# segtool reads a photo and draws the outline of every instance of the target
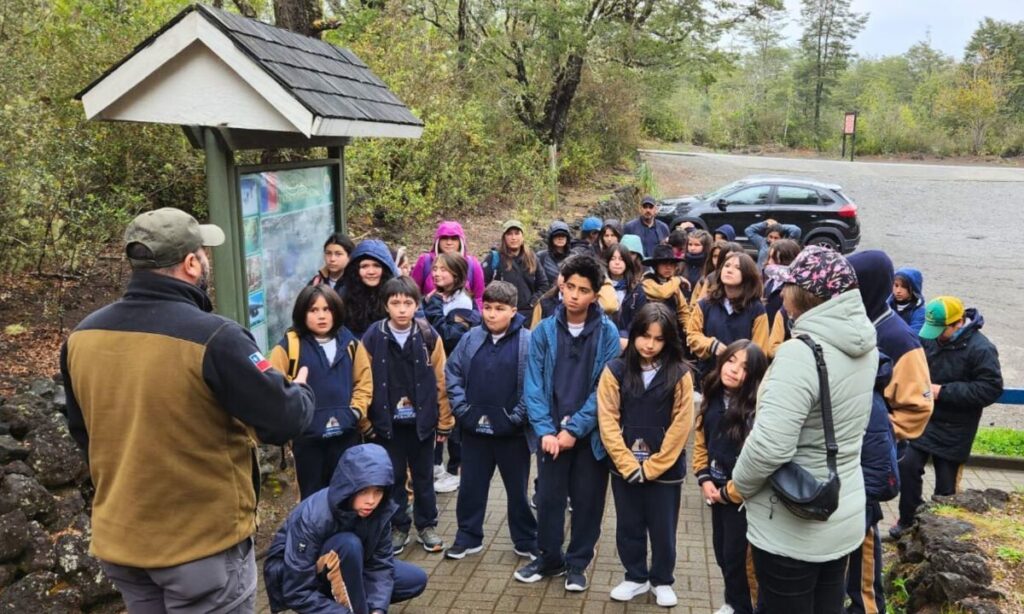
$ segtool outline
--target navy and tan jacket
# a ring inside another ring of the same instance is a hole
[[[328,363],[326,355],[318,342],[310,335],[298,336],[299,352],[297,368],[306,367],[308,371],[307,382],[315,392],[316,407],[311,424],[301,436],[319,438],[328,430],[327,424],[333,417],[337,422],[341,432],[356,430],[360,433],[368,433],[371,427],[368,415],[369,406],[373,393],[373,385],[369,357],[359,340],[345,327],[340,327],[336,334],[337,351],[332,362]],[[287,335],[271,351],[270,360],[275,369],[283,373],[289,373],[288,340]]]
[[[622,385],[626,365],[621,358],[608,363],[601,375],[597,391],[597,416],[601,440],[613,466],[613,471],[629,482],[654,481],[677,483],[683,480],[685,473],[685,449],[693,420],[693,380],[690,371],[685,367],[674,373],[662,367],[641,395],[628,394]]]
[[[719,347],[741,339],[750,339],[761,348],[767,348],[769,341],[769,328],[764,306],[759,300],[752,301],[741,310],[728,311],[722,303],[705,298],[700,300],[689,316],[686,339],[691,352],[700,359],[709,360],[714,358]]]
[[[681,336],[685,334],[687,323],[690,313],[690,306],[684,295],[685,281],[680,276],[674,276],[666,281],[661,281],[652,273],[646,273],[642,280],[625,298],[619,312],[618,325],[621,336],[627,337],[633,319],[642,307],[649,302],[663,302],[675,313]]]
[[[436,433],[442,435],[449,435],[455,424],[446,391],[445,374],[446,356],[442,341],[423,319],[413,323],[411,333],[405,344],[411,344],[414,363],[411,367],[413,392],[411,400],[416,410],[415,426],[420,440],[424,440]],[[373,324],[361,339],[370,361],[374,391],[369,413],[373,431],[387,439],[391,438],[393,431],[392,417],[394,408],[399,399],[393,397],[390,390],[399,367],[390,363],[392,352],[389,345],[397,346],[397,342],[388,327],[388,319],[383,319]],[[425,328],[433,335],[433,346],[429,348],[428,339],[423,338]]]
[[[259,473],[254,435],[265,443],[282,444],[299,435],[311,421],[315,398],[309,386],[292,384],[263,357],[250,334],[238,324],[214,313],[206,293],[188,283],[148,271],[134,272],[122,299],[91,314],[72,332],[61,351],[61,367],[67,391],[67,415],[71,434],[86,452],[96,493],[93,503],[91,553],[106,562],[141,568],[169,567],[200,559],[233,546],[255,533]]]
[[[891,260],[884,252],[877,250],[868,250],[850,255],[849,261],[856,273],[865,310],[875,327],[879,352],[890,358],[892,365],[892,375],[883,391],[884,398],[889,407],[891,421],[897,440],[915,439],[921,436],[932,415],[934,403],[931,393],[931,378],[927,358],[919,338],[889,306],[887,300],[891,292],[894,274]]]

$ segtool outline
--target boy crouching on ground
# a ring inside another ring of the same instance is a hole
[[[290,609],[299,613],[328,611],[349,612],[356,614],[384,614],[390,604],[412,599],[423,592],[427,583],[427,573],[414,565],[395,559],[392,552],[390,521],[397,508],[389,496],[393,486],[393,470],[386,451],[376,444],[363,444],[349,449],[342,456],[328,486],[302,501],[291,513],[272,541],[264,566],[264,577],[272,612]]]

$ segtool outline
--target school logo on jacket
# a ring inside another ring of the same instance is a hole
[[[406,423],[414,421],[416,417],[415,409],[408,397],[403,396],[398,402],[392,417],[393,421]]]
[[[324,427],[323,434],[324,438],[334,437],[340,435],[342,431],[340,424],[336,417],[332,416],[327,421]]]
[[[648,460],[651,455],[651,450],[648,444],[647,445],[643,438],[639,438],[632,444],[631,451],[638,462],[643,462]]]
[[[481,417],[476,426],[476,432],[480,434],[484,434],[493,435],[494,431],[490,421],[488,417],[485,415]]]

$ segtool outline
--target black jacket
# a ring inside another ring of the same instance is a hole
[[[943,343],[933,340],[923,340],[923,346],[927,357],[932,383],[942,386],[935,401],[933,413],[923,435],[911,443],[914,447],[943,458],[958,462],[967,461],[984,408],[996,401],[1002,395],[1003,383],[997,349],[980,331],[985,321],[976,309],[972,308],[964,312],[968,321],[959,335],[949,342]]]
[[[540,297],[550,286],[547,275],[539,260],[533,273],[529,272],[524,265],[522,253],[518,256],[507,261],[505,257],[499,257],[495,266],[492,258],[488,258],[483,267],[486,284],[496,280],[506,281],[516,286],[518,293],[518,310],[522,313],[528,313]],[[507,265],[511,261],[511,268]]]

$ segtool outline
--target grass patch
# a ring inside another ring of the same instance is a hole
[[[979,430],[975,438],[972,449],[972,454],[996,455],[1001,456],[1020,457],[1024,458],[1024,431],[1006,428],[994,428],[986,427]]]

